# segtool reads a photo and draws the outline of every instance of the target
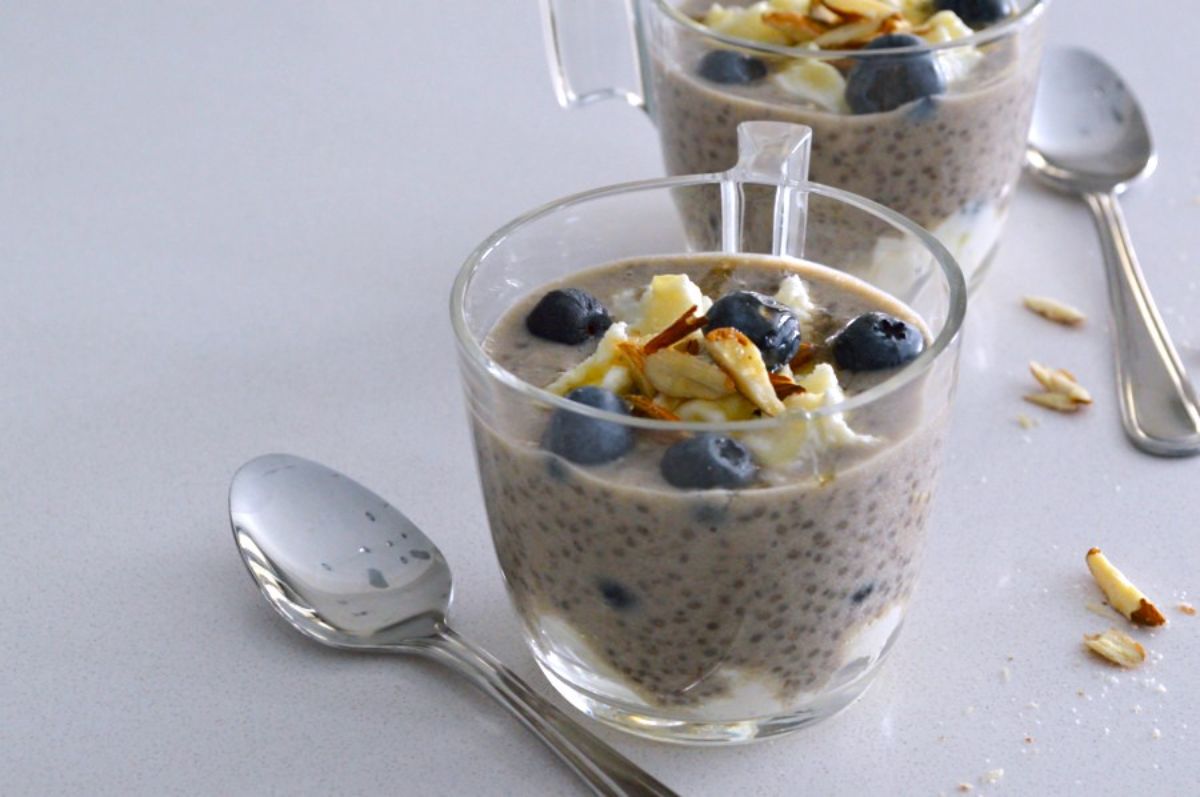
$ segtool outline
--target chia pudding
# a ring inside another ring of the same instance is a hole
[[[690,254],[619,261],[576,273],[567,283],[542,286],[505,313],[487,335],[483,348],[496,363],[524,381],[602,409],[682,421],[752,421],[777,411],[781,426],[730,431],[724,437],[675,430],[664,424],[641,429],[541,406],[495,414],[473,412],[472,423],[482,485],[497,555],[512,597],[547,674],[605,704],[692,721],[742,720],[794,712],[835,689],[860,689],[896,635],[913,591],[949,405],[945,396],[930,397],[925,378],[915,378],[882,399],[845,414],[820,412],[892,378],[932,337],[915,311],[872,286],[827,267],[783,256]],[[716,367],[729,372],[737,389],[725,398],[698,399],[655,392],[674,383],[658,366]],[[743,384],[741,367],[718,350],[718,340],[734,340],[767,368],[782,405]],[[568,298],[569,312],[604,320],[579,326],[580,335],[548,341],[543,335],[549,297]],[[746,301],[773,325],[765,337],[739,315]],[[605,434],[596,439],[561,434],[568,420]],[[696,465],[696,448],[719,439],[724,449],[704,449],[713,461]],[[862,342],[863,319],[871,319],[870,334],[894,338]],[[718,318],[731,319],[734,329],[712,329]]]
[[[667,171],[673,175],[724,171],[737,161],[736,127],[745,120],[783,121],[806,125],[813,130],[810,179],[874,199],[930,230],[949,248],[969,278],[984,266],[997,244],[1023,159],[1036,84],[1041,45],[1040,7],[1028,12],[1005,0],[905,2],[890,0],[870,1],[898,9],[875,29],[833,46],[842,49],[831,56],[822,52],[821,37],[808,42],[760,20],[799,18],[832,36],[848,26],[864,24],[860,17],[844,16],[841,25],[818,24],[794,9],[830,11],[817,0],[773,0],[752,5],[714,6],[707,2],[684,3],[679,8],[700,23],[699,30],[659,21],[647,59],[650,110],[659,131]],[[711,248],[720,221],[717,201],[695,197],[683,207],[695,231],[698,248]],[[1035,18],[1012,33],[979,43],[930,49],[1026,14]],[[705,31],[791,48],[789,56],[736,49],[707,35]],[[1004,16],[962,21],[951,8],[994,5]],[[749,238],[754,251],[769,251],[769,208],[764,208],[760,234]],[[874,56],[867,51],[879,46],[921,48],[902,56]],[[887,255],[862,251],[862,258]]]

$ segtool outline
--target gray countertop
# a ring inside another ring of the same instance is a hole
[[[549,694],[519,636],[491,549],[464,420],[446,306],[451,276],[474,244],[517,212],[574,190],[661,173],[655,136],[644,117],[615,103],[566,114],[551,97],[534,2],[8,3],[0,20],[0,563],[0,794],[583,794],[569,774],[508,716],[454,677],[421,661],[336,654],[295,635],[260,601],[233,548],[226,515],[226,487],[237,465],[256,454],[281,449],[327,462],[385,494],[437,540],[457,573],[456,624]],[[1133,453],[1118,428],[1098,246],[1084,207],[1024,184],[992,275],[970,309],[957,408],[921,589],[897,651],[866,698],[836,719],[784,740],[718,751],[660,747],[601,729],[598,733],[686,795],[953,794],[961,781],[986,794],[1200,794],[1200,621],[1173,608],[1190,591],[1200,599],[1200,459],[1164,462]],[[1129,193],[1125,207],[1146,271],[1188,367],[1199,375],[1200,107],[1191,81],[1196,41],[1179,14],[1108,0],[1058,0],[1049,38],[1101,49],[1141,95],[1161,147],[1161,173]],[[1153,660],[1133,674],[1111,670],[1082,652],[1080,635],[1106,627],[1084,604],[1096,598],[1082,556],[1098,544],[1167,609],[1170,627],[1144,637]],[[1021,403],[1031,357],[1072,368],[1098,398],[1080,417],[1056,416]],[[1082,306],[1092,320],[1078,332],[1052,326],[1019,308],[1023,293],[1048,293]],[[1025,431],[1014,420],[1023,411],[1042,423]],[[994,786],[978,780],[991,769],[1005,770]]]

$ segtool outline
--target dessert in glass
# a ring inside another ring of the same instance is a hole
[[[591,64],[601,61],[595,36],[574,17],[584,13],[577,0],[547,0],[545,5],[552,73],[561,103],[570,107],[615,95],[645,110],[657,127],[667,172],[676,175],[729,169],[736,157],[736,127],[744,120],[773,120],[804,124],[814,131],[811,178],[878,201],[931,231],[955,256],[972,286],[979,281],[996,249],[1022,164],[1040,61],[1045,0],[765,0],[716,4],[708,0],[630,0],[638,89],[575,89],[567,64],[573,53],[588,54]],[[695,222],[713,226],[714,207],[691,207]]]
[[[498,560],[536,660],[555,688],[584,713],[627,731],[656,739],[700,743],[743,741],[785,733],[833,714],[862,694],[897,636],[915,585],[955,382],[966,286],[950,253],[922,228],[871,201],[805,180],[809,131],[801,126],[761,122],[742,125],[740,162],[729,172],[662,179],[598,189],[543,207],[498,230],[468,258],[452,291],[452,313],[482,488]],[[721,206],[720,246],[697,250],[685,207],[699,197]],[[886,268],[861,254],[876,247],[820,228],[831,218],[855,221],[850,229],[891,241]],[[742,236],[770,214],[770,252],[745,251]]]

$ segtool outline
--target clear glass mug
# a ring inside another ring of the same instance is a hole
[[[971,36],[908,50],[815,50],[757,42],[711,31],[687,15],[708,8],[711,0],[625,0],[624,4],[603,0],[541,0],[551,75],[559,101],[567,109],[617,97],[646,112],[657,128],[668,175],[713,172],[729,168],[736,158],[736,127],[745,120],[772,120],[803,124],[814,130],[811,179],[879,201],[934,233],[955,256],[973,289],[979,283],[996,249],[1023,161],[1041,54],[1044,12],[1049,0],[1017,0],[1018,14]],[[844,76],[862,62],[879,61],[918,49],[932,54],[948,79],[945,93],[884,112],[851,114],[838,92],[821,100],[802,100],[779,86],[777,74],[793,66],[832,66]],[[768,77],[744,86],[713,83],[696,74],[701,58],[714,50],[731,50],[760,59],[771,70]],[[606,18],[633,31],[633,89],[592,87],[614,80],[613,39],[601,22]]]
[[[636,735],[692,743],[742,741],[784,733],[831,715],[856,699],[866,688],[899,631],[915,582],[955,381],[966,290],[960,270],[947,250],[922,228],[874,202],[805,180],[810,132],[801,126],[761,122],[742,125],[740,162],[730,171],[623,184],[579,194],[532,211],[495,232],[466,260],[452,290],[451,312],[480,478],[497,557],[535,659],[554,687],[582,712]],[[618,259],[698,251],[686,208],[699,198],[720,205],[717,251],[741,254],[748,227],[770,217],[772,254],[824,264],[866,280],[907,304],[926,323],[931,341],[917,360],[868,390],[812,412],[736,423],[679,423],[605,413],[554,395],[504,369],[484,349],[487,334],[506,311],[546,284]],[[682,433],[713,431],[741,437],[815,432],[841,419],[878,441],[863,458],[850,459],[839,448],[816,446],[798,456],[786,479],[765,487],[683,491],[641,471],[633,454],[601,468],[576,465],[543,449],[540,442],[552,412],[601,417],[632,430],[636,451],[654,457]]]

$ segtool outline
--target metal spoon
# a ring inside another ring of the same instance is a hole
[[[448,627],[445,616],[451,599],[452,581],[449,567],[439,550],[406,516],[363,486],[320,464],[289,455],[271,454],[249,461],[234,476],[230,492],[230,514],[235,540],[248,570],[270,604],[298,631],[330,647],[357,651],[422,654],[451,667],[506,707],[588,784],[595,794],[613,797],[632,795],[674,797],[675,793],[587,731],[531,689],[490,654],[469,644]]]
[[[1124,427],[1133,444],[1149,454],[1179,456],[1200,453],[1200,405],[1153,301],[1133,249],[1117,197],[1133,179],[1150,174],[1157,163],[1149,131],[1137,101],[1113,69],[1095,55],[1080,49],[1061,49],[1049,51],[1044,60],[1027,153],[1027,164],[1038,180],[1060,191],[1082,196],[1092,211],[1099,229],[1105,261],[1116,344],[1117,379]]]

